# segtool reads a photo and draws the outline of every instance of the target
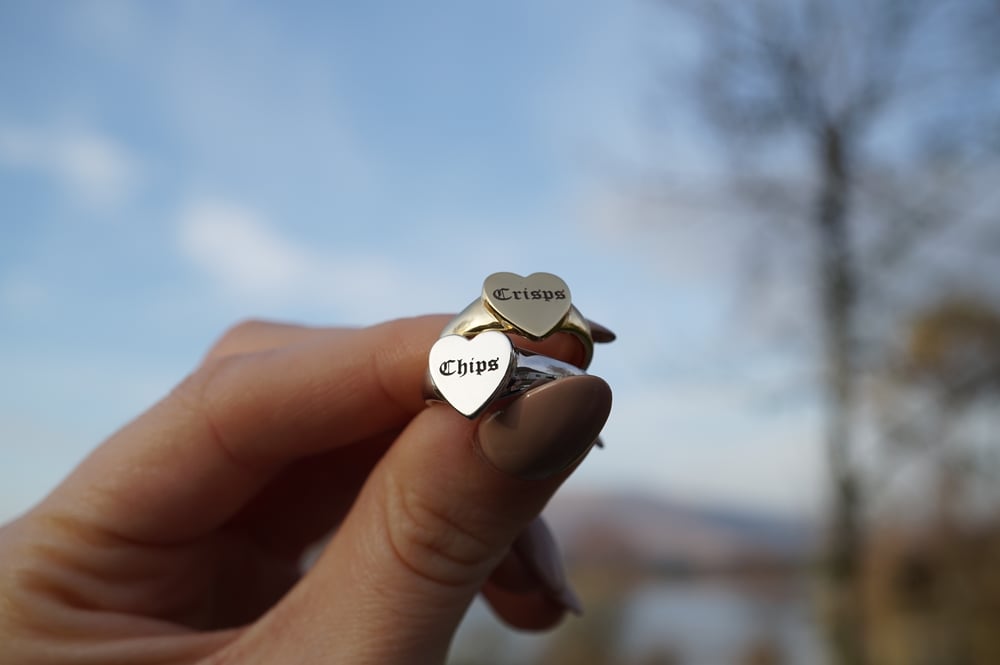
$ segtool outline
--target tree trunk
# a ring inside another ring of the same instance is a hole
[[[839,665],[863,665],[867,662],[865,645],[862,576],[862,539],[860,482],[853,460],[852,445],[854,401],[853,361],[854,351],[853,342],[858,277],[852,254],[852,240],[848,220],[850,162],[842,131],[833,123],[826,125],[818,137],[817,152],[822,180],[815,220],[816,238],[818,242],[818,283],[824,339],[824,380],[826,407],[826,440],[831,486],[826,579],[833,662]]]

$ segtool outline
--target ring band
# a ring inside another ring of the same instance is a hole
[[[583,351],[583,360],[580,367],[585,370],[589,365],[593,356],[594,344],[589,323],[575,307],[571,305],[566,315],[553,331],[543,337],[532,335],[502,318],[490,309],[481,297],[471,303],[460,313],[446,325],[441,335],[461,335],[465,337],[471,337],[487,331],[511,332],[536,341],[558,332],[563,332],[573,335],[581,344]]]
[[[457,335],[445,335],[432,346],[424,386],[424,397],[428,402],[445,401],[471,420],[476,417],[492,404],[519,395],[536,386],[562,377],[584,375],[583,370],[569,363],[516,348],[508,337],[499,331],[489,330],[470,339]]]

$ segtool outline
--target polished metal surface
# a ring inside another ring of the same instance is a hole
[[[442,335],[461,335],[469,338],[487,331],[511,332],[533,340],[541,340],[561,331],[573,335],[582,345],[584,357],[580,367],[586,369],[592,360],[594,343],[589,323],[571,303],[569,290],[561,279],[548,273],[535,273],[526,278],[510,273],[495,273],[484,280],[483,295],[472,302],[444,327]],[[494,303],[500,303],[500,311],[494,310]]]
[[[429,365],[424,388],[425,398],[429,401],[445,401],[468,418],[475,418],[491,405],[520,394],[539,384],[562,377],[585,374],[582,370],[573,365],[550,357],[521,350],[515,347],[508,336],[498,331],[487,331],[470,338],[452,334],[441,337],[430,350]]]
[[[482,292],[483,302],[498,318],[507,322],[531,339],[542,339],[554,332],[567,315],[571,306],[570,289],[562,279],[551,273],[538,272],[525,277],[509,272],[499,272],[490,275],[484,281]]]

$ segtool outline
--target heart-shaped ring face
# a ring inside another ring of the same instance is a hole
[[[487,277],[483,286],[483,299],[487,306],[501,318],[531,338],[540,340],[555,331],[566,316],[571,306],[571,295],[568,287],[562,279],[552,273],[536,272],[525,278],[510,272],[498,272]]]
[[[472,418],[479,414],[507,382],[515,366],[515,354],[513,345],[505,334],[495,331],[486,331],[470,339],[457,335],[448,335],[441,338],[432,346],[429,356],[429,368],[432,381],[439,392],[454,408],[467,417]]]

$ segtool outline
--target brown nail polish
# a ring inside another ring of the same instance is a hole
[[[593,321],[588,321],[591,330],[593,341],[597,343],[609,343],[615,341],[617,337],[613,331],[602,325]]]
[[[478,428],[478,444],[485,458],[498,469],[523,479],[539,479],[551,476],[566,469],[589,449],[603,427],[610,412],[612,399],[609,385],[598,377],[583,375],[557,379],[529,391],[497,412],[485,418]]]
[[[562,555],[553,535],[541,518],[537,518],[531,522],[514,543],[512,549],[524,565],[541,583],[547,596],[576,615],[581,615],[583,611],[581,601],[568,582]]]

